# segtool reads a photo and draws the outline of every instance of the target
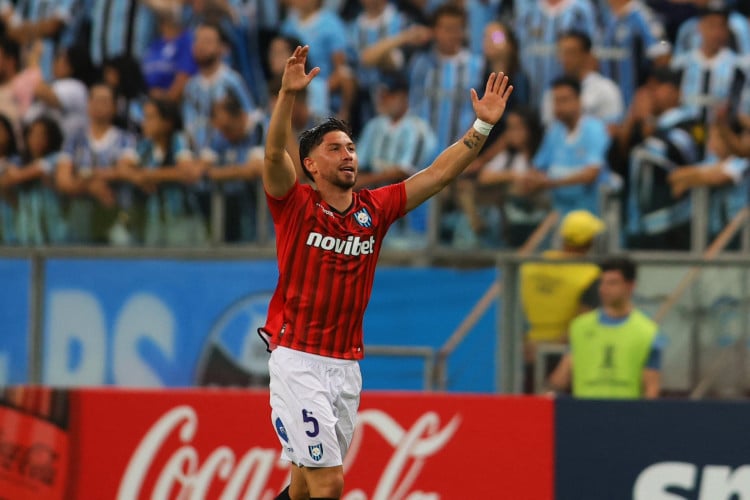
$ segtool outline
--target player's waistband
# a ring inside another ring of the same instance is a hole
[[[323,356],[281,346],[276,346],[273,351],[280,351],[284,353],[284,355],[294,356],[312,361],[318,363],[336,366],[352,366],[358,364],[357,360],[335,358],[327,356]]]

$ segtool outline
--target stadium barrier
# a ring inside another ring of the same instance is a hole
[[[489,498],[536,500],[656,500],[665,499],[725,500],[750,497],[750,438],[745,430],[750,414],[750,403],[674,401],[628,402],[396,392],[364,392],[353,442],[345,461],[346,481],[344,500],[407,500]],[[81,500],[100,498],[169,500],[173,499],[270,500],[289,482],[289,465],[279,460],[280,441],[269,417],[268,393],[258,390],[205,389],[197,390],[51,389],[43,387],[14,387],[6,389],[0,408],[0,490],[4,498],[19,500]],[[320,449],[300,451],[319,457]]]

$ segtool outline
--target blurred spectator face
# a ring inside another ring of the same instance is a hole
[[[394,120],[400,119],[408,111],[408,93],[403,90],[398,90],[392,91],[384,89],[381,93],[380,100],[380,107],[379,111]]]
[[[105,83],[110,87],[115,89],[119,87],[120,81],[120,76],[118,70],[112,66],[104,66],[102,73],[102,78]]]
[[[321,8],[322,0],[288,0],[288,4],[290,8],[296,9],[303,13],[312,12]]]
[[[574,37],[567,36],[560,39],[557,44],[557,51],[561,66],[564,74],[568,75],[577,76],[581,74],[586,65],[588,55],[585,51],[580,41]]]
[[[701,18],[699,25],[699,30],[702,37],[704,50],[711,52],[717,51],[728,44],[729,38],[729,30],[727,24],[727,19],[724,15],[718,14],[711,14]]]
[[[680,91],[678,87],[672,83],[662,82],[656,82],[650,87],[652,94],[652,100],[655,114],[658,116],[664,112],[678,106],[680,98]]]
[[[69,61],[67,52],[64,50],[60,50],[55,57],[53,65],[53,75],[55,79],[61,79],[70,77],[73,74],[73,70],[71,66]]]
[[[156,140],[167,135],[171,132],[171,128],[170,123],[161,116],[156,105],[148,101],[144,106],[143,111],[143,116],[142,129],[144,137],[148,139]]]
[[[89,94],[89,100],[88,109],[91,120],[97,122],[105,122],[110,123],[114,117],[115,111],[115,100],[113,91],[109,86],[100,84],[92,87]]]
[[[305,98],[301,98],[299,96],[295,100],[292,110],[291,122],[294,129],[299,130],[308,127],[310,120],[310,111]]]
[[[195,32],[195,39],[193,45],[193,56],[198,66],[210,66],[219,61],[222,56],[223,48],[221,37],[215,28],[207,26],[200,26]]]
[[[362,6],[365,11],[378,11],[384,7],[388,2],[385,0],[359,0]]]
[[[483,41],[483,50],[484,54],[487,59],[506,58],[512,49],[512,48],[507,39],[507,35],[503,26],[497,22],[491,22],[486,25]]]
[[[274,38],[269,45],[268,54],[269,70],[272,75],[282,75],[288,59],[292,55],[294,48],[289,46],[286,40],[282,38]]]
[[[507,117],[505,135],[507,146],[512,149],[521,151],[525,149],[529,139],[528,134],[529,132],[523,119],[518,113],[510,113]]]
[[[29,154],[31,158],[38,159],[44,157],[47,149],[47,139],[46,128],[44,124],[39,122],[35,122],[31,124],[26,138]]]
[[[612,307],[617,308],[622,306],[629,300],[632,295],[634,287],[634,283],[626,280],[620,271],[616,270],[602,272],[600,279],[599,292],[601,302],[604,307]]]
[[[574,89],[567,85],[560,85],[552,88],[553,106],[555,118],[559,120],[569,127],[575,125],[581,113],[581,107],[580,98],[576,93]]]
[[[212,116],[211,118],[213,127],[219,131],[228,140],[233,141],[241,139],[244,133],[247,122],[245,113],[234,114],[228,111],[222,102],[217,102],[212,109]]]
[[[435,45],[439,53],[449,56],[455,55],[462,49],[465,38],[464,18],[452,15],[444,15],[436,19],[434,30],[434,37]]]

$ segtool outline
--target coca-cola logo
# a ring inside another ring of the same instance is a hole
[[[33,482],[49,486],[54,486],[58,473],[59,453],[47,443],[36,441],[28,445],[21,444],[9,438],[5,430],[0,428],[0,468],[26,478]]]
[[[288,483],[289,463],[280,460],[279,448],[252,447],[239,456],[228,446],[218,446],[202,458],[193,443],[199,428],[198,414],[191,406],[183,405],[171,409],[161,416],[146,433],[138,444],[125,469],[116,497],[121,500],[148,498],[157,500],[177,497],[181,500],[201,500],[209,498],[209,491],[221,491],[219,495],[210,497],[225,500],[271,500]],[[393,452],[385,465],[371,494],[359,489],[352,489],[344,494],[343,500],[424,500],[440,498],[438,493],[412,491],[412,487],[429,457],[439,452],[454,436],[461,423],[460,415],[456,415],[441,429],[439,416],[433,412],[424,412],[407,430],[382,410],[365,410],[358,415],[358,428],[345,461],[345,468],[352,468],[358,457],[365,434],[372,428],[393,448]],[[181,445],[170,452],[164,463],[156,463],[156,455],[163,455],[165,443],[174,441],[175,436]],[[273,473],[284,472],[284,480],[279,484],[269,484]]]

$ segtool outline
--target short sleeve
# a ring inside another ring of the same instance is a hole
[[[298,208],[303,205],[306,191],[308,192],[312,189],[308,186],[304,186],[296,180],[293,186],[283,197],[278,198],[271,195],[266,191],[266,198],[272,218],[275,224],[279,224],[283,222],[284,218],[287,214],[302,211]]]
[[[375,189],[370,192],[373,200],[379,209],[382,210],[382,215],[386,226],[390,226],[397,219],[405,215],[406,203],[406,191],[404,182],[393,184]]]

